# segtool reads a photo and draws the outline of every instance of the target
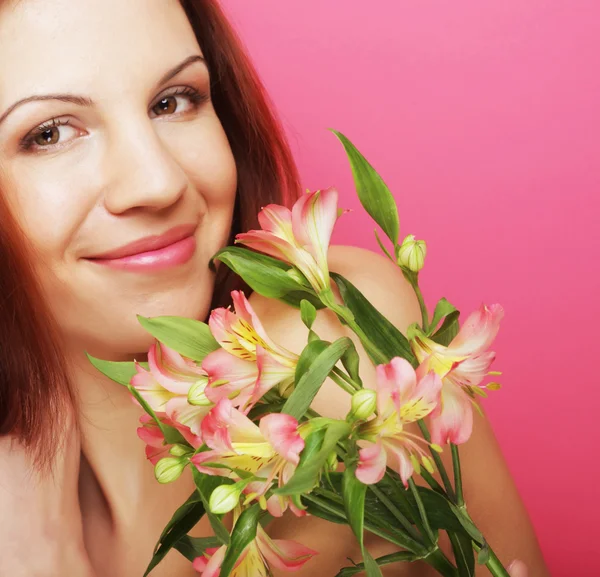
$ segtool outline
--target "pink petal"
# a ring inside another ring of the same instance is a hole
[[[461,444],[467,441],[472,433],[473,417],[471,401],[464,391],[458,386],[449,382],[445,382],[442,389],[441,400],[441,404],[434,410],[430,416],[431,421],[430,426],[432,442],[441,446],[449,442],[456,444]]]
[[[387,458],[386,454],[380,441],[376,443],[371,444],[364,448],[360,449],[359,454],[359,462],[356,471],[356,476],[358,480],[365,484],[374,484],[380,481],[385,474]]]
[[[488,373],[489,369],[495,358],[496,353],[490,351],[466,359],[458,363],[448,375],[448,378],[457,384],[464,386],[478,386]]]
[[[271,540],[262,527],[260,525],[257,530],[256,542],[260,552],[266,560],[270,566],[282,570],[292,571],[300,569],[309,559],[319,553],[296,542],[287,540]]]
[[[187,366],[180,355],[171,349],[157,342],[149,349],[148,356],[148,362],[151,373],[160,385],[167,390],[179,395],[187,395],[191,384],[197,380],[203,374],[200,368],[192,374],[191,368]],[[174,372],[176,368],[178,372]]]
[[[238,234],[236,237],[236,243],[242,244],[248,247],[288,263],[293,264],[298,248],[289,242],[271,233],[260,230]]]
[[[489,348],[498,333],[500,322],[504,315],[504,310],[498,303],[488,307],[483,303],[479,309],[470,314],[449,346],[453,355],[460,356],[474,355],[483,352]]]
[[[431,371],[420,379],[415,389],[409,398],[403,399],[400,411],[401,418],[404,423],[414,422],[424,418],[432,412],[440,402],[440,395],[442,387],[442,380],[435,372]]]
[[[194,406],[189,404],[186,397],[175,397],[168,402],[165,408],[168,416],[171,420],[188,428],[194,436],[201,436],[201,422],[211,409],[211,406]]]
[[[260,430],[266,440],[272,445],[276,452],[289,462],[298,465],[300,452],[304,449],[304,441],[298,433],[298,421],[290,415],[282,413],[273,413],[263,417],[260,421]]]
[[[305,194],[297,201],[292,209],[292,225],[295,237],[299,245],[303,247],[311,253],[321,270],[327,270],[328,266],[327,259],[327,253],[331,237],[337,217],[338,191],[332,187],[328,189]]]
[[[388,438],[384,444],[384,448],[386,453],[388,466],[399,474],[405,486],[408,486],[408,480],[412,475],[414,471],[414,468],[409,455],[402,443]]]
[[[251,395],[258,377],[258,368],[256,363],[244,360],[227,352],[222,348],[207,355],[202,363],[202,367],[209,376],[209,383],[204,392],[209,401],[216,403],[223,398],[232,398],[240,394],[244,389],[249,388],[246,395],[246,399]]]
[[[163,412],[165,408],[166,403],[176,395],[167,390],[157,381],[152,373],[147,371],[137,363],[135,365],[137,373],[132,378],[130,382],[131,384],[154,411]]]
[[[234,313],[225,308],[217,308],[212,311],[210,315],[208,324],[211,332],[216,341],[222,346],[231,339],[232,326],[237,320]]]
[[[198,562],[196,566],[197,557],[193,564],[194,569],[201,572],[203,577],[219,577],[220,570],[226,553],[226,546],[223,545],[212,555],[207,563]]]
[[[258,220],[260,225],[263,230],[271,233],[290,242],[293,238],[291,211],[286,207],[274,204],[270,204],[263,208],[258,215]]]
[[[399,357],[395,357],[388,364],[376,366],[378,413],[385,418],[393,411],[400,412],[400,407],[404,399],[409,398],[416,388],[417,380],[414,369],[406,359]],[[393,409],[389,404],[393,404]]]
[[[250,407],[260,400],[265,393],[275,386],[289,379],[293,379],[295,374],[295,366],[292,367],[282,364],[261,346],[257,345],[257,363],[258,375],[249,402]]]
[[[201,424],[201,435],[207,446],[216,451],[225,452],[234,452],[228,426],[231,419],[230,417],[231,413],[234,409],[231,403],[228,399],[222,399],[210,411],[203,420]]]

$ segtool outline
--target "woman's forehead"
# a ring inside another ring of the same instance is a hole
[[[14,100],[38,93],[73,92],[96,93],[101,96],[127,89],[128,84],[144,87],[144,83],[156,83],[156,73],[168,69],[192,54],[200,52],[194,33],[178,0],[19,0],[0,4],[0,105],[4,107]]]

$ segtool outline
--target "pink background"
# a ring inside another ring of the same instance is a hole
[[[500,302],[507,312],[496,346],[504,388],[486,405],[512,471],[532,517],[553,576],[592,577],[600,572],[590,564],[600,536],[594,516],[599,514],[598,416],[592,413],[600,401],[600,385],[595,377],[597,328],[600,309],[598,267],[600,166],[597,140],[600,133],[600,2],[596,0],[371,0],[223,0],[243,38],[282,117],[307,188],[335,185],[342,191],[341,205],[358,209],[341,220],[334,241],[376,249],[371,222],[359,209],[343,150],[327,126],[344,132],[376,167],[394,193],[401,210],[401,235],[412,233],[428,242],[429,254],[421,282],[430,307],[444,295],[466,314],[483,302]]]

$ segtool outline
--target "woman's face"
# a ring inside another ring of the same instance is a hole
[[[202,319],[208,312],[214,279],[208,268],[209,259],[228,239],[235,197],[237,172],[229,144],[209,97],[209,74],[194,33],[178,0],[5,0],[0,6],[0,188],[34,249],[34,263],[51,308],[70,344],[93,354],[117,359],[146,350],[150,340],[135,316],[179,315]],[[157,241],[118,250],[135,241],[172,232]]]

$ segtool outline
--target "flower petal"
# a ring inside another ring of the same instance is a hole
[[[201,422],[211,409],[211,406],[194,406],[189,404],[186,397],[175,397],[168,402],[165,408],[167,415],[171,420],[189,428],[193,435],[201,436]]]
[[[251,395],[258,376],[258,368],[256,362],[247,361],[228,353],[225,349],[219,349],[205,356],[202,367],[209,376],[209,383],[203,392],[210,401],[215,403],[224,398],[233,398],[240,394],[244,389],[249,388],[245,397],[246,400]]]
[[[263,417],[260,421],[259,427],[261,432],[267,441],[272,445],[276,452],[289,462],[297,465],[299,462],[299,454],[304,448],[304,441],[300,436],[298,432],[298,421],[290,415],[282,413],[273,413]]]
[[[450,382],[444,382],[441,397],[441,403],[430,415],[431,423],[430,423],[432,442],[441,446],[449,442],[456,444],[461,444],[467,441],[472,433],[473,419],[473,414],[471,405],[471,401],[464,391],[458,386]]]
[[[130,383],[139,393],[142,397],[150,406],[155,411],[160,412],[164,412],[167,402],[176,396],[176,394],[164,388],[156,379],[153,374],[145,369],[136,362],[135,367],[137,372],[131,379]]]
[[[410,364],[407,360],[401,357],[395,357],[388,364],[376,366],[378,412],[384,418],[394,411],[400,413],[400,409],[401,405],[405,399],[409,399],[416,388],[417,380],[414,368]]]
[[[319,553],[297,542],[286,540],[271,540],[262,527],[258,526],[257,531],[256,542],[261,554],[266,560],[270,566],[282,570],[292,571],[301,568],[310,558]]]
[[[431,371],[420,379],[416,387],[409,398],[403,400],[400,412],[400,416],[403,423],[408,423],[417,421],[425,417],[433,411],[440,401],[440,394],[442,387],[442,379],[433,371]]]
[[[412,475],[414,471],[413,465],[410,459],[410,455],[400,440],[392,439],[387,438],[383,445],[387,456],[387,462],[388,466],[399,474],[405,486],[408,486],[408,480]]]
[[[198,561],[198,557],[193,563],[193,568],[202,573],[202,577],[218,577],[226,552],[226,546],[223,545],[213,553],[209,560],[206,563]]]
[[[356,476],[358,480],[365,484],[374,484],[378,482],[383,478],[386,469],[387,457],[380,440],[359,450],[359,462],[356,471]]]
[[[482,304],[479,309],[470,314],[449,346],[453,355],[460,356],[474,355],[483,352],[489,348],[498,333],[500,322],[504,315],[504,310],[499,304],[495,304],[488,306]]]
[[[446,377],[458,385],[467,386],[478,386],[488,373],[489,369],[495,358],[496,352],[488,352],[479,354],[468,358],[456,364],[455,368]]]

